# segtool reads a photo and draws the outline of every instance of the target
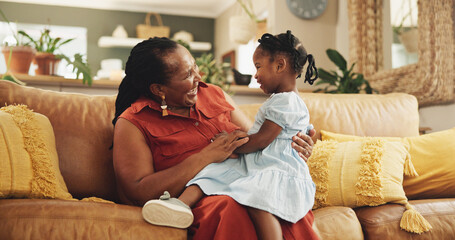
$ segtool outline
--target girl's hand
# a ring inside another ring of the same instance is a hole
[[[297,151],[299,155],[304,161],[308,161],[309,157],[311,156],[314,143],[311,137],[313,137],[316,133],[317,132],[313,129],[312,128],[309,132],[309,136],[301,132],[297,133],[297,135],[292,138],[293,140],[292,147]]]
[[[213,142],[203,149],[200,153],[207,154],[207,159],[211,162],[221,162],[230,157],[235,149],[240,146],[246,143],[249,139],[247,133],[237,130],[230,133],[223,132],[216,135],[212,140]]]

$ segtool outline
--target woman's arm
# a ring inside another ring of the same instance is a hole
[[[153,166],[153,162],[152,153],[147,144],[144,137],[138,128],[127,120],[120,118],[117,122],[114,131],[114,142],[113,153],[114,169],[118,185],[127,199],[137,205],[143,205],[146,201],[157,198],[166,190],[170,192],[172,196],[176,196],[180,195],[184,188],[186,183],[207,165],[213,162],[219,162],[225,159],[239,146],[245,143],[248,139],[239,139],[247,135],[241,132],[234,132],[221,137],[206,147],[200,152],[189,157],[178,164],[165,170],[156,172]]]
[[[232,106],[234,107],[234,111],[231,112],[231,122],[238,126],[239,126],[242,131],[246,132],[251,128],[253,124],[249,119],[238,107],[230,96],[230,95],[224,92],[225,97],[227,102]]]

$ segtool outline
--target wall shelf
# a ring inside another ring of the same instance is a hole
[[[146,39],[136,38],[119,38],[108,36],[103,36],[99,38],[98,42],[98,46],[104,48],[130,48],[134,47],[136,44]],[[211,43],[209,42],[191,42],[189,43],[191,51],[210,51],[212,47]]]

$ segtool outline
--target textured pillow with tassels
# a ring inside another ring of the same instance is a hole
[[[409,204],[404,192],[402,184],[404,174],[408,176],[418,176],[412,164],[406,145],[400,142],[392,142],[379,139],[366,138],[362,141],[339,142],[333,141],[318,141],[314,147],[313,153],[308,162],[311,176],[316,185],[316,192],[314,209],[327,206],[345,206],[349,207],[376,206],[388,203],[394,203],[403,204],[406,208],[401,220],[400,227],[409,232],[422,233],[431,229],[430,224]]]
[[[68,190],[59,169],[58,158],[55,146],[55,139],[52,127],[47,117],[31,111],[24,105],[11,105],[0,108],[0,198],[44,198],[73,199]]]
[[[26,105],[11,105],[0,108],[0,198],[45,198],[54,199],[75,200],[68,191],[60,170],[53,129],[47,117],[28,109]],[[81,200],[96,202],[111,203],[113,202],[95,197],[89,197]]]

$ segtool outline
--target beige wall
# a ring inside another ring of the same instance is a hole
[[[302,41],[307,50],[315,56],[317,66],[327,69],[334,69],[335,67],[326,56],[325,51],[328,48],[336,48],[348,61],[349,51],[348,21],[347,0],[329,1],[326,11],[319,17],[313,20],[305,20],[295,17],[288,9],[284,0],[262,0],[263,3],[267,3],[267,7],[261,7],[268,10],[268,28],[271,33],[277,33],[284,32],[289,28]],[[455,104],[449,104],[437,106],[427,107],[419,109],[421,126],[431,127],[433,132],[455,127]],[[215,20],[215,54],[218,60],[222,54],[237,47],[237,45],[229,41],[228,26],[229,16],[236,15],[242,13],[236,4]],[[390,48],[384,49],[384,59],[390,59]],[[301,82],[298,87],[301,89],[312,89],[308,85]],[[388,31],[384,36],[384,40],[391,42],[391,36]],[[390,3],[386,0],[383,5],[387,9]],[[384,31],[387,31],[386,27],[389,26],[385,21],[384,26]],[[390,68],[390,62],[384,64],[386,68]],[[255,7],[256,9],[258,0],[254,0]],[[384,18],[389,18],[387,11],[386,12]]]
[[[224,12],[215,20],[215,42],[214,46],[215,46],[214,52],[215,54],[215,59],[219,62],[223,54],[232,50],[235,50],[238,45],[230,41],[229,36],[229,18],[232,16],[237,15],[242,12],[236,3],[235,5]]]

